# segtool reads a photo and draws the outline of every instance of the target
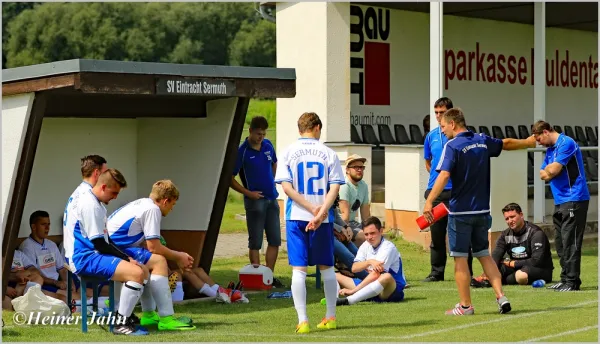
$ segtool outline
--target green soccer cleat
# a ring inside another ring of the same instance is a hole
[[[143,312],[142,316],[140,319],[140,325],[143,326],[151,326],[159,324],[160,318],[157,312],[153,311],[150,312]]]
[[[151,326],[158,325],[160,321],[160,318],[157,312],[144,312],[141,319],[140,320],[140,325],[145,326]],[[191,325],[193,321],[192,320],[192,319],[186,316],[182,316],[174,319],[185,324]]]
[[[165,316],[167,317],[162,317],[158,323],[158,331],[182,331],[193,330],[197,328],[190,324],[184,323],[173,318],[173,316]]]

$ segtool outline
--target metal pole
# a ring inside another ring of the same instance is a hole
[[[442,85],[444,74],[442,63],[443,55],[443,2],[430,2],[430,99],[427,109],[432,109],[435,101],[441,97],[443,93]],[[430,130],[434,129],[439,125],[435,119],[435,114],[430,113]]]
[[[546,84],[545,79],[546,71],[545,54],[546,56],[545,41],[545,31],[546,27],[545,23],[546,15],[544,2],[535,2],[534,5],[534,122],[538,120],[545,120],[545,96]],[[535,223],[543,223],[545,212],[545,188],[544,181],[539,178],[539,171],[545,153],[537,152],[534,155],[534,212],[533,217]]]

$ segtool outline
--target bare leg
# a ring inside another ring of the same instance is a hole
[[[521,285],[527,285],[528,283],[528,275],[527,273],[522,271],[523,270],[517,270],[515,274],[515,278],[518,284]]]
[[[205,282],[193,272],[184,271],[183,276],[186,280],[190,282],[190,284],[195,288],[193,289],[200,290],[205,284]]]
[[[249,255],[250,263],[254,265],[260,265],[260,254],[259,250],[251,250],[250,248],[249,253]]]
[[[268,246],[267,249],[265,257],[267,267],[269,267],[273,272],[274,270],[275,264],[277,259],[279,247],[277,246]]]
[[[209,284],[211,287],[216,284],[205,271],[201,268],[195,268],[191,271],[197,276],[205,283]]]
[[[461,306],[471,306],[470,288],[470,284],[471,276],[468,266],[467,257],[454,257],[455,263],[455,279],[459,294],[460,302]]]
[[[496,295],[496,298],[500,298],[504,294],[502,290],[501,276],[496,264],[490,256],[483,257],[478,257],[484,271],[489,280]]]

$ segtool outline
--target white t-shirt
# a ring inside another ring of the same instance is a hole
[[[21,244],[19,248],[27,258],[34,262],[37,269],[41,272],[44,277],[55,280],[59,280],[59,271],[64,268],[64,260],[57,246],[52,240],[44,239],[42,245],[31,237],[27,237]]]
[[[108,234],[105,228],[106,222],[106,207],[96,197],[92,192],[92,189],[74,196],[67,207],[65,214],[67,221],[67,230],[73,232],[74,242],[68,247],[69,243],[65,242],[65,252],[72,252],[72,259],[69,260],[69,264],[72,270],[77,272],[73,261],[80,257],[89,253],[95,251],[92,240],[99,237],[103,237],[108,243]]]
[[[276,183],[288,182],[292,183],[294,189],[303,196],[310,203],[316,205],[323,205],[331,184],[345,184],[344,176],[339,159],[334,151],[317,140],[310,138],[300,138],[298,141],[288,146],[280,156],[278,163],[275,179]],[[286,220],[310,221],[315,217],[310,211],[288,198],[286,206]],[[333,211],[330,209],[329,216],[323,223],[333,222]]]
[[[112,241],[119,247],[139,247],[144,240],[159,239],[162,216],[160,208],[149,198],[143,198],[131,202],[118,209],[110,215],[107,221],[107,230]]]
[[[390,273],[395,280],[397,284],[403,288],[406,284],[402,263],[401,256],[394,244],[383,237],[380,243],[375,249],[370,243],[366,241],[360,246],[353,262],[362,262],[373,259],[384,263],[384,272]]]
[[[65,208],[65,211],[63,217],[63,247],[65,251],[64,255],[67,260],[69,260],[73,253],[72,249],[74,244],[74,239],[73,232],[74,224],[68,215],[69,209],[70,204],[74,198],[82,193],[92,189],[92,187],[89,183],[82,181],[69,198]]]
[[[11,271],[25,270],[33,266],[35,266],[34,262],[30,260],[27,256],[23,254],[23,252],[19,250],[15,250],[13,257],[13,261],[11,267]]]

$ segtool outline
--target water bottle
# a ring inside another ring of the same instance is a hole
[[[543,288],[545,285],[545,281],[542,279],[538,279],[540,280],[537,280],[532,283],[532,287],[535,288]]]

